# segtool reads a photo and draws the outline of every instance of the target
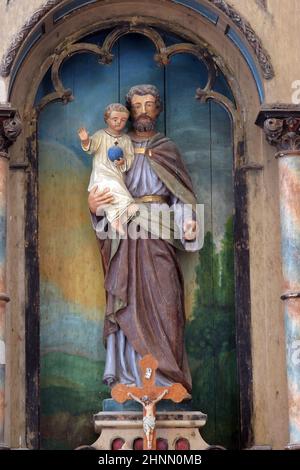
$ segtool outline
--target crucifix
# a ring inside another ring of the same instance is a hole
[[[173,384],[170,386],[159,387],[155,385],[155,377],[158,366],[158,361],[150,354],[143,357],[140,361],[141,374],[143,386],[139,387],[130,386],[123,384],[118,384],[114,386],[111,392],[112,398],[119,403],[123,403],[131,398],[143,406],[143,430],[144,434],[143,445],[143,450],[156,450],[156,432],[155,428],[156,422],[156,404],[161,400],[168,399],[178,403],[185,399],[190,397],[186,389],[181,384],[177,383]]]

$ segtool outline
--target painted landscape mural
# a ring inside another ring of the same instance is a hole
[[[102,400],[110,396],[109,389],[102,384],[105,351],[102,342],[102,333],[105,298],[101,261],[87,206],[87,189],[92,163],[91,158],[81,151],[76,132],[79,127],[86,126],[91,133],[104,126],[102,116],[104,107],[111,102],[123,101],[130,86],[140,83],[153,83],[158,87],[164,100],[165,110],[160,117],[159,128],[178,144],[194,183],[199,202],[205,205],[205,242],[202,251],[182,257],[186,296],[187,324],[186,341],[193,378],[193,399],[195,408],[208,414],[208,422],[202,433],[207,442],[238,448],[238,388],[236,364],[234,291],[232,132],[230,119],[224,110],[214,103],[201,104],[194,99],[196,87],[205,83],[207,73],[204,66],[194,57],[183,54],[173,57],[170,65],[164,69],[156,66],[153,60],[154,46],[148,39],[133,34],[120,39],[114,51],[115,59],[110,66],[99,65],[95,56],[84,54],[75,56],[65,63],[62,70],[62,79],[65,87],[72,89],[75,99],[67,105],[52,102],[42,112],[39,119],[39,229],[40,283],[41,431],[42,449],[71,449],[84,444],[90,444],[97,438],[93,431],[92,415],[101,410]],[[219,74],[215,89],[232,99],[231,93],[223,76]],[[52,90],[50,78],[46,75],[38,92],[37,101]],[[106,33],[86,38],[92,42],[101,43]],[[164,36],[167,43],[178,42],[177,38]]]

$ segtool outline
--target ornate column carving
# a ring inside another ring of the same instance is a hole
[[[287,372],[288,379],[290,447],[294,448],[300,446],[300,107],[286,105],[288,106],[276,106],[261,110],[255,123],[261,126],[265,133],[267,141],[276,148],[276,156],[279,166],[280,215],[281,229],[282,265],[284,283],[283,292],[281,296],[285,306],[286,346]]]
[[[0,105],[0,448],[4,446],[4,429],[5,399],[5,366],[6,362],[5,357],[5,311],[6,303],[10,300],[6,290],[6,249],[7,203],[7,187],[8,171],[9,155],[8,150],[21,132],[22,128],[20,119],[15,110],[7,105]]]
[[[0,104],[0,157],[4,157],[8,159],[8,150],[10,146],[14,143],[21,132],[22,126],[20,118],[16,110],[10,107],[4,106]]]

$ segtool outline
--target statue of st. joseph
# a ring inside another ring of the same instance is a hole
[[[183,279],[176,253],[177,249],[174,241],[147,236],[133,239],[129,236],[119,240],[117,248],[113,246],[113,241],[108,238],[101,240],[99,236],[99,221],[106,216],[98,217],[99,209],[114,200],[109,191],[99,192],[94,191],[90,193],[88,201],[94,229],[98,226],[97,230],[105,275],[105,287],[107,295],[106,311],[104,327],[104,339],[107,351],[103,381],[111,386],[118,382],[129,384],[141,385],[138,365],[140,358],[150,353],[158,360],[157,385],[163,386],[178,382],[191,392],[191,378],[184,343],[185,316]],[[158,207],[162,204],[173,206],[174,218],[181,235],[180,243],[183,250],[192,251],[198,250],[200,245],[195,217],[184,218],[183,204],[197,204],[191,181],[178,150],[172,141],[155,130],[156,120],[162,110],[162,106],[158,90],[153,85],[140,85],[131,88],[126,98],[126,103],[131,115],[133,130],[130,135],[135,149],[134,162],[125,177],[126,186],[133,197],[139,202],[144,202],[147,208],[154,204]]]

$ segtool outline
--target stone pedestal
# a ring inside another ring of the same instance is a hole
[[[193,411],[158,411],[156,417],[156,429],[157,439],[164,439],[168,446],[168,450],[175,450],[177,441],[184,439],[188,441],[191,450],[202,450],[208,447],[208,445],[201,436],[200,429],[206,424],[207,416],[201,412]],[[138,439],[143,439],[142,411],[103,411],[94,416],[95,429],[96,433],[100,435],[96,442],[92,446],[98,450],[112,450],[114,441],[121,438],[125,443],[125,448],[130,449],[134,449],[134,442]]]

